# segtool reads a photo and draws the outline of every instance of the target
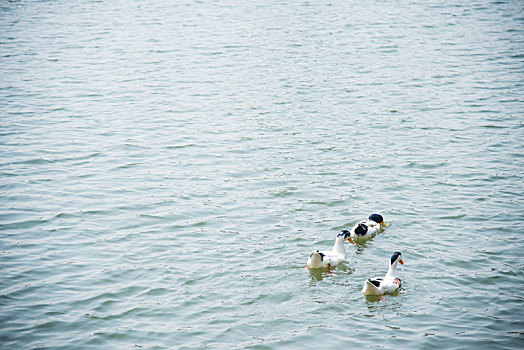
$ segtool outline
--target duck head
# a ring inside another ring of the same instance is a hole
[[[337,236],[337,238],[340,237],[345,240],[346,238],[351,244],[355,244],[354,243],[351,238],[351,234],[350,231],[346,230],[342,230]]]
[[[368,219],[377,223],[381,225],[381,226],[385,226],[385,223],[383,217],[379,214],[371,214]]]
[[[400,252],[395,252],[391,257],[390,265],[394,265],[397,262],[401,264],[402,266],[404,263],[402,259],[402,256]]]

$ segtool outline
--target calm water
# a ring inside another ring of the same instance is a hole
[[[299,349],[310,348],[515,349],[524,347],[523,155],[524,5],[522,1],[290,1],[43,1],[23,0],[0,3],[0,181],[0,347],[4,349],[57,349],[208,348]],[[348,228],[372,212],[383,213],[390,227],[368,243],[348,247],[348,264],[330,273],[310,273],[303,268],[310,250],[329,248],[339,230]],[[402,251],[405,266],[397,272],[406,285],[400,293],[381,299],[364,297],[360,292],[364,279],[385,273],[390,255],[396,250]]]

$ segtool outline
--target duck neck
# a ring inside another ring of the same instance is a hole
[[[394,276],[395,274],[398,261],[396,261],[392,264],[391,264],[386,275],[387,276]]]
[[[344,256],[346,256],[346,250],[344,244],[344,238],[342,237],[337,237],[334,245],[332,249],[332,251],[336,253],[341,254]]]

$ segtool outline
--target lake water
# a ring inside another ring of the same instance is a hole
[[[0,253],[0,349],[212,349],[399,348],[422,349],[516,349],[524,347],[523,155],[524,9],[523,1],[339,1],[157,1],[21,0],[0,3]],[[365,244],[347,245],[349,262],[331,272],[309,272],[304,269],[309,251],[330,248],[338,231],[347,229],[374,211],[383,214],[389,228]],[[386,273],[391,253],[401,250],[405,266],[397,271],[405,286],[398,294],[381,298],[365,297],[360,291],[366,278]]]

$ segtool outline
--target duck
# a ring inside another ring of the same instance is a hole
[[[403,264],[402,256],[400,252],[393,252],[395,253],[391,256],[389,269],[384,277],[378,277],[370,278],[365,281],[362,291],[363,295],[382,295],[388,293],[393,292],[399,289],[402,284],[400,279],[395,276],[396,268],[398,263]]]
[[[337,236],[333,248],[329,251],[321,251],[317,250],[310,253],[307,263],[306,268],[310,269],[325,268],[331,269],[330,268],[339,264],[346,261],[346,250],[344,244],[346,238],[351,244],[355,243],[352,241],[350,231],[346,230],[342,230]]]
[[[375,236],[379,232],[382,227],[385,227],[385,223],[382,215],[378,214],[371,214],[367,220],[363,220],[356,224],[351,230],[351,238],[369,238]]]

